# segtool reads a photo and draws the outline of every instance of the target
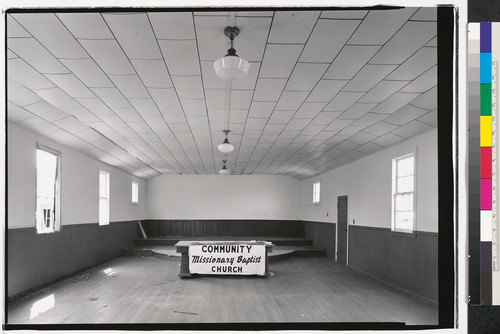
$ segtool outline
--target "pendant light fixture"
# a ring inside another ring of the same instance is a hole
[[[225,138],[223,142],[220,144],[218,146],[219,151],[226,154],[231,152],[234,150],[234,146],[229,143],[227,136],[230,131],[231,130],[223,130],[224,135],[225,133]]]
[[[219,174],[221,175],[225,175],[230,174],[230,171],[226,168],[226,164],[227,160],[221,160],[223,161],[223,165],[222,169],[219,170]]]
[[[214,69],[217,76],[221,79],[226,81],[230,81],[241,78],[245,77],[247,74],[249,69],[249,65],[248,61],[240,57],[236,53],[236,51],[233,47],[233,43],[234,39],[239,33],[239,28],[232,26],[227,26],[224,30],[225,35],[230,38],[230,48],[225,56],[216,60],[214,63]]]

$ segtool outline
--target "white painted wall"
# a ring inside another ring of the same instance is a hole
[[[270,219],[297,220],[300,215],[300,182],[288,176],[246,175],[161,175],[147,181],[148,214],[150,219]]]
[[[62,197],[61,210],[62,226],[75,224],[98,223],[98,172],[100,168],[109,172],[111,185],[110,200],[110,221],[124,221],[144,219],[146,215],[146,181],[97,160],[10,122],[8,122],[8,149],[7,153],[8,171],[8,190],[7,194],[8,206],[8,228],[18,228],[35,227],[36,189],[36,142],[62,152]],[[131,184],[132,180],[139,182],[139,204],[131,204]]]
[[[432,130],[423,134],[320,175],[301,182],[301,200],[302,204],[301,219],[310,221],[337,222],[337,212],[336,205],[338,196],[348,195],[348,223],[352,224],[354,218],[356,225],[387,228],[391,228],[391,203],[392,159],[413,152],[417,152],[417,180],[416,227],[417,231],[438,232],[438,215],[437,130]],[[312,204],[312,195],[313,183],[319,180],[321,184],[321,200],[319,204]]]

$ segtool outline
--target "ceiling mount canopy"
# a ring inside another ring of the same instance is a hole
[[[226,175],[230,173],[230,171],[226,168],[226,164],[227,160],[222,160],[223,162],[223,167],[219,170],[219,174],[222,175]]]
[[[219,151],[222,153],[226,153],[226,154],[231,152],[234,150],[234,146],[229,143],[227,136],[230,131],[230,130],[225,129],[227,130],[223,130],[224,135],[225,133],[225,138],[223,142],[224,143],[219,144],[218,147]]]
[[[245,77],[247,74],[249,69],[249,65],[248,61],[238,56],[233,46],[234,39],[239,33],[239,28],[232,26],[227,26],[224,30],[225,35],[230,38],[230,47],[227,54],[223,57],[218,59],[214,62],[214,69],[217,76],[221,79],[226,81],[230,81],[241,78]]]

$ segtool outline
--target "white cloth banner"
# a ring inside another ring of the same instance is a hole
[[[265,275],[265,244],[239,243],[206,243],[208,244],[192,245],[189,246],[189,269],[190,273],[195,274],[236,275]]]

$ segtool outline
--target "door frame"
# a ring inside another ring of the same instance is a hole
[[[350,195],[348,191],[345,195],[337,195],[336,212],[337,210],[337,220],[335,224],[336,225],[335,248],[335,260],[337,263],[338,259],[338,247],[339,243],[338,242],[339,238],[338,233],[339,228],[338,215],[338,201],[340,197],[347,197],[347,213],[346,230],[347,228],[346,235],[346,266],[350,265],[349,264],[349,222],[350,216],[349,203],[349,199]]]

